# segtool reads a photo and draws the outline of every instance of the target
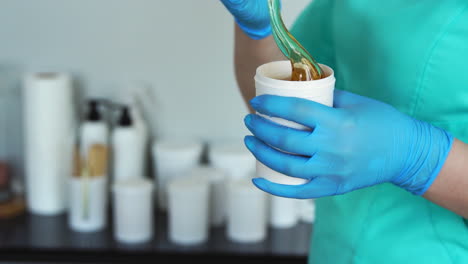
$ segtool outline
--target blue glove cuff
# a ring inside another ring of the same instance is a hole
[[[416,195],[423,195],[430,187],[440,172],[447,158],[453,144],[454,138],[451,134],[444,130],[433,126],[427,123],[417,121],[419,122],[415,122],[415,134],[412,135],[411,143],[405,144],[410,146],[409,155],[406,159],[408,163],[398,177],[394,178],[392,182],[397,185]]]
[[[259,29],[253,29],[245,25],[244,25],[236,19],[235,20],[236,22],[244,33],[245,33],[251,38],[255,40],[257,40],[265,38],[272,34],[272,29],[270,24],[269,23],[266,27]]]

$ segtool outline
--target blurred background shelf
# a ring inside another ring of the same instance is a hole
[[[26,142],[27,131],[33,131],[31,138],[36,139],[52,138],[54,145],[60,141],[46,133],[41,137],[36,129],[28,129],[24,121],[26,108],[23,78],[26,73],[65,73],[72,78],[71,84],[62,86],[73,88],[73,100],[70,107],[74,111],[77,139],[84,120],[80,117],[88,99],[99,99],[120,105],[129,104],[133,96],[140,98],[141,113],[148,130],[148,148],[146,166],[155,168],[150,149],[155,140],[168,138],[200,140],[210,147],[212,143],[234,141],[243,146],[243,137],[250,133],[242,121],[248,110],[237,86],[234,71],[234,21],[220,1],[164,1],[144,0],[126,1],[104,0],[98,1],[90,0],[72,1],[46,0],[25,2],[10,0],[3,1],[0,10],[0,35],[5,39],[0,50],[0,162],[7,162],[11,171],[11,188],[14,193],[32,195],[29,189],[40,190],[32,201],[39,207],[47,206],[44,197],[50,195],[54,197],[55,207],[52,211],[60,211],[64,197],[47,188],[39,188],[31,179],[41,183],[41,187],[56,185],[58,177],[50,177],[50,169],[57,175],[67,177],[69,173],[57,172],[56,164],[65,164],[60,161],[64,155],[46,154],[41,150],[37,157],[55,157],[26,172],[25,156],[29,154]],[[236,243],[228,239],[225,226],[211,229],[207,243],[189,247],[173,244],[168,240],[167,214],[156,210],[154,222],[154,238],[149,243],[128,245],[119,243],[114,237],[112,218],[109,211],[107,229],[96,233],[78,233],[70,229],[67,214],[50,217],[28,214],[7,220],[0,220],[0,264],[39,263],[166,263],[179,260],[187,260],[191,263],[223,263],[230,260],[242,263],[306,263],[312,226],[301,221],[292,228],[284,229],[268,228],[266,239],[259,243]],[[310,0],[293,0],[284,5],[283,13],[288,28]],[[109,124],[109,133],[115,132],[116,112],[107,108],[105,117]],[[47,124],[42,121],[37,127],[48,129],[63,122],[46,113]],[[239,160],[236,153],[234,162],[224,160],[219,161],[237,172],[241,171]],[[57,96],[53,104],[45,103],[38,109],[44,110],[45,106],[53,106],[52,113],[63,113],[54,107],[67,96]],[[162,178],[163,173],[146,172],[133,175]],[[180,66],[182,61],[187,70],[181,77]],[[61,154],[67,153],[62,146],[56,150]],[[114,179],[115,172],[112,168],[109,179]],[[247,204],[255,204],[252,199],[246,198]],[[30,120],[44,120],[33,115]],[[229,149],[223,156],[233,156]],[[248,220],[248,227],[256,227]],[[57,149],[50,144],[48,150]],[[176,168],[182,167],[179,159]],[[244,214],[256,218],[253,213]]]
[[[310,235],[312,230],[312,225],[304,223],[299,223],[292,228],[284,229],[269,228],[267,239],[259,243],[236,243],[231,241],[225,236],[225,226],[211,228],[208,242],[194,246],[182,246],[171,243],[167,237],[167,216],[165,212],[159,211],[155,213],[155,235],[152,241],[142,244],[121,244],[113,238],[112,224],[110,220],[107,228],[99,232],[91,233],[81,233],[73,232],[68,226],[67,215],[53,216],[41,216],[26,214],[13,219],[0,221],[0,263],[151,263],[162,260],[175,261],[179,260],[202,261],[209,263],[234,260],[250,263],[257,263],[262,260],[271,263],[306,263]]]

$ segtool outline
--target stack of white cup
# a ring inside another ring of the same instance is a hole
[[[240,243],[252,243],[259,242],[265,239],[267,234],[267,194],[261,191],[254,186],[249,178],[244,179],[232,180],[228,183],[228,201],[227,226],[226,230],[228,239]]]
[[[223,142],[213,142],[209,145],[208,152],[208,159],[210,164],[214,167],[224,170],[227,175],[230,179],[244,179],[250,176],[255,170],[255,159],[253,155],[247,149],[242,141],[225,141]]]
[[[193,169],[184,177],[169,179],[167,188],[168,200],[168,210],[169,240],[175,244],[188,245],[199,244],[207,241],[209,234],[209,216],[210,210],[209,206],[210,192],[210,178],[206,173],[206,169]]]
[[[209,194],[209,213],[210,217],[209,221],[212,226],[220,226],[224,223],[225,219],[226,209],[226,195],[227,187],[226,189],[227,178],[226,174],[223,170],[207,165],[202,165],[198,167],[191,170],[190,175],[198,175],[202,176],[207,177],[210,185]]]
[[[226,176],[226,185],[231,181],[244,180],[249,178],[255,171],[255,158],[247,149],[242,141],[238,141],[226,140],[227,141],[212,142],[209,144],[208,151],[208,160],[210,165],[215,168],[222,170]],[[228,198],[229,200],[228,192],[223,192],[218,195],[218,203],[224,203],[223,207],[225,211],[213,224],[216,225],[220,225],[225,222],[229,209]]]
[[[129,179],[116,182],[113,186],[114,236],[117,241],[125,243],[142,243],[151,240],[154,232],[153,227],[154,224],[153,185],[152,181],[148,179]]]
[[[155,168],[155,178],[158,197],[158,204],[160,209],[166,210],[167,206],[167,185],[169,181],[175,178],[184,177],[191,169],[200,165],[203,148],[203,143],[196,140],[174,140],[162,139],[154,142],[152,148],[153,163]]]

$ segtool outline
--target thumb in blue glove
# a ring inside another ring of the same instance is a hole
[[[247,35],[253,39],[261,39],[271,35],[270,14],[269,16],[268,4],[267,0],[220,0],[224,5],[234,17],[236,21],[239,26]]]
[[[287,119],[311,128],[311,131],[302,131],[276,124],[258,115],[252,114],[245,117],[245,124],[254,135],[245,137],[245,144],[255,157],[267,167],[289,176],[307,179],[307,183],[298,186],[277,184],[262,178],[257,178],[252,181],[259,188],[274,195],[293,198],[315,198],[340,194],[386,182],[392,183],[416,195],[422,195],[429,188],[441,169],[452,146],[453,137],[445,131],[429,124],[409,117],[387,104],[365,97],[343,91],[335,90],[335,107],[331,108],[312,101],[298,98],[267,95],[258,96],[251,100],[252,107],[258,112],[265,115]]]

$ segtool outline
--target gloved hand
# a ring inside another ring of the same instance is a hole
[[[358,189],[386,182],[392,183],[416,195],[424,194],[440,171],[451,148],[453,137],[445,131],[429,124],[412,118],[398,111],[390,105],[365,97],[347,92],[336,90],[334,97],[334,108],[304,99],[266,95],[258,96],[251,100],[251,105],[256,111],[265,115],[286,119],[310,127],[313,131],[303,131],[281,126],[255,114],[247,115],[244,122],[254,136],[246,136],[245,141],[246,146],[260,162],[274,170],[287,175],[311,180],[299,186],[276,184],[262,178],[253,179],[253,183],[259,188],[274,195],[293,198],[315,198],[342,194]]]
[[[271,32],[270,18],[267,0],[221,0],[221,1],[234,17],[236,21],[239,26],[247,35],[253,39],[261,39],[266,37],[270,35],[272,31]]]

